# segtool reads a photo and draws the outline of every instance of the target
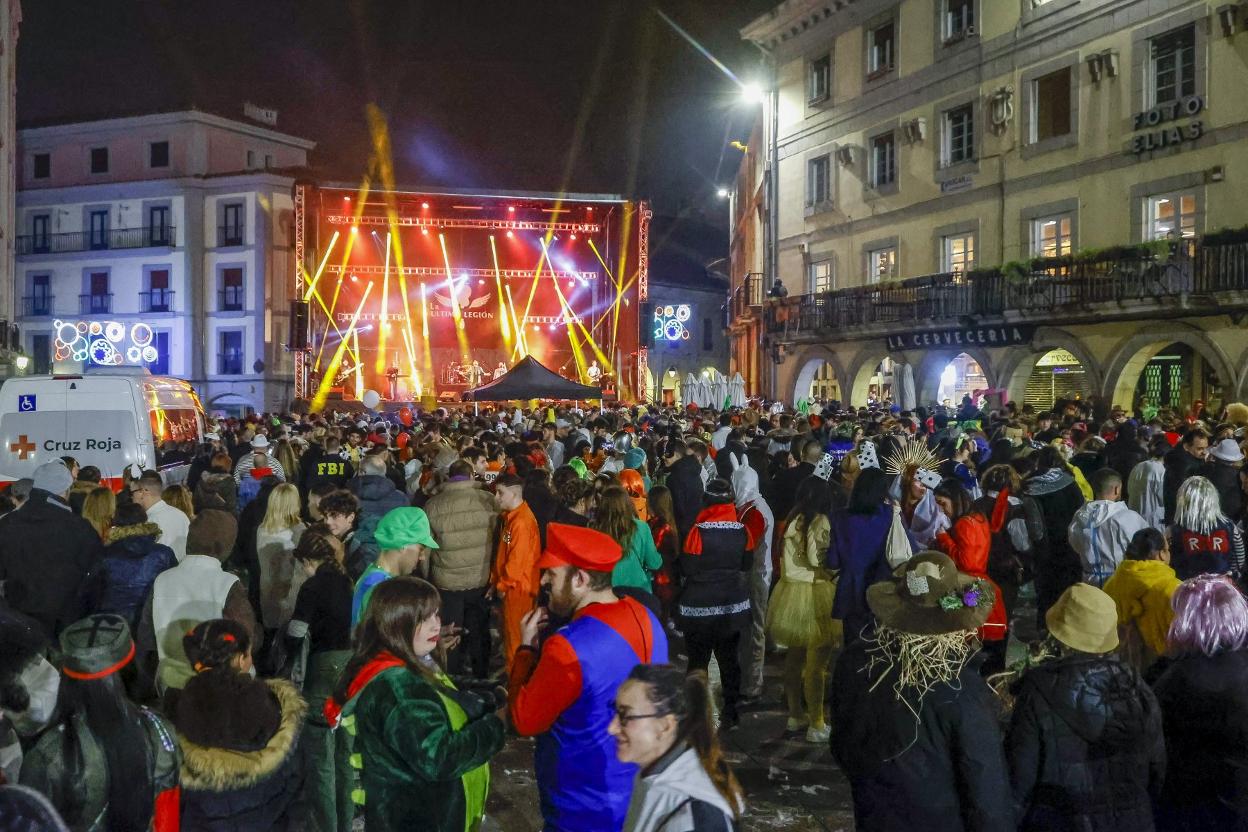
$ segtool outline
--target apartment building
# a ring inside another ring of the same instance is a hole
[[[248,105],[235,118],[194,110],[23,128],[18,133],[19,180],[16,247],[16,316],[33,372],[46,372],[58,362],[147,366],[153,372],[186,378],[195,385],[208,409],[234,413],[285,408],[293,396],[293,361],[285,349],[289,334],[289,292],[294,280],[291,188],[315,143],[276,131],[276,113]]]
[[[786,0],[741,32],[770,55],[770,93],[759,115],[764,146],[742,165],[737,188],[757,195],[759,178],[773,185],[763,213],[774,217],[774,241],[746,207],[738,211],[742,256],[734,259],[734,287],[746,286],[745,274],[780,278],[789,296],[773,301],[758,289],[742,302],[764,331],[756,357],[762,385],[779,399],[830,398],[861,404],[871,397],[898,398],[908,385],[920,405],[990,391],[1043,406],[1056,395],[1095,396],[1128,407],[1183,407],[1198,399],[1214,403],[1248,398],[1248,334],[1241,325],[1248,303],[1248,96],[1248,4],[1214,0]]]

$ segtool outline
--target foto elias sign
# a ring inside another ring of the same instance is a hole
[[[1203,136],[1203,121],[1194,120],[1184,124],[1152,129],[1181,118],[1194,118],[1204,110],[1203,96],[1191,95],[1179,100],[1165,103],[1136,114],[1133,119],[1133,130],[1146,130],[1150,132],[1134,136],[1131,141],[1130,152],[1136,154],[1171,147],[1189,141],[1195,141]]]

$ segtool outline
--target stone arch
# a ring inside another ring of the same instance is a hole
[[[1063,349],[1075,356],[1088,375],[1089,388],[1094,393],[1102,390],[1103,380],[1101,364],[1078,338],[1066,330],[1043,327],[1036,331],[1030,347],[1012,348],[1000,362],[997,377],[998,385],[1006,389],[1009,400],[1022,402],[1028,382],[1038,360],[1052,350]]]
[[[885,347],[876,348],[868,346],[861,349],[856,356],[852,365],[855,368],[849,378],[848,395],[847,403],[856,406],[866,406],[871,378],[875,374],[882,361],[886,358],[893,357]]]
[[[1150,329],[1128,337],[1117,346],[1106,363],[1101,390],[1109,405],[1118,404],[1130,411],[1134,405],[1134,396],[1141,372],[1152,358],[1163,348],[1173,343],[1184,343],[1212,365],[1228,394],[1232,395],[1239,389],[1241,381],[1224,349],[1209,337],[1208,332],[1187,324],[1173,323],[1167,327]]]
[[[822,364],[828,364],[831,368],[843,401],[846,394],[846,375],[839,359],[831,349],[822,345],[812,345],[802,349],[793,356],[794,365],[796,369],[791,386],[787,387],[791,396],[789,403],[796,403],[798,399],[806,397],[816,373]]]
[[[997,376],[987,353],[979,347],[969,346],[965,347],[942,349],[927,353],[921,362],[914,369],[916,400],[920,406],[930,405],[936,400],[942,374],[946,366],[958,355],[966,354],[976,361],[983,370],[989,387],[998,387]]]

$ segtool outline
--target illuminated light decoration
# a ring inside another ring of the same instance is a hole
[[[654,339],[658,341],[665,340],[671,342],[686,341],[691,338],[691,333],[685,322],[690,320],[692,313],[691,307],[685,304],[656,307],[654,311]]]
[[[69,359],[101,366],[137,365],[156,362],[160,356],[152,344],[154,336],[150,326],[142,322],[134,324],[127,333],[126,325],[115,321],[81,321],[73,322],[57,320],[54,324],[55,338],[55,360],[62,361]]]
[[[544,269],[542,274],[560,280],[578,280],[584,283],[590,280],[595,280],[600,276],[594,271],[573,271]],[[399,273],[408,277],[431,278],[441,278],[445,276],[445,268],[427,267],[403,267],[400,271],[391,266],[391,273]],[[350,267],[352,280],[356,279],[356,273],[364,275],[382,275],[384,267],[380,265],[359,265]],[[464,268],[458,279],[471,278],[489,278],[495,275],[494,269],[478,268]],[[504,279],[533,279],[534,272],[524,269],[501,269],[498,274]],[[341,267],[330,266],[329,271],[335,271]]]
[[[153,334],[151,327],[144,323],[136,323],[131,330],[131,341],[143,348],[152,342]]]
[[[126,353],[127,361],[132,364],[139,364],[143,359],[143,348],[135,346],[128,347]]]
[[[105,335],[108,340],[112,342],[119,342],[125,337],[125,327],[121,324],[117,322],[109,322],[104,329]]]
[[[452,229],[504,230],[547,232],[599,233],[602,229],[597,223],[549,222],[525,220],[501,220],[478,218],[397,217],[393,224],[402,227],[434,227]],[[353,227],[390,224],[388,217],[371,215],[357,217],[346,215],[330,215],[325,218],[325,222],[335,225],[349,225]]]

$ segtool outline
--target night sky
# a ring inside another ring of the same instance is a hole
[[[733,83],[677,35],[647,3],[592,0],[573,2],[429,2],[377,0],[253,0],[87,2],[83,0],[26,0],[18,50],[18,118],[21,125],[171,109],[191,105],[240,114],[243,99],[279,109],[278,128],[319,142],[311,162],[326,179],[353,181],[361,176],[371,152],[364,105],[375,102],[388,117],[398,184],[612,193],[652,200],[658,216],[656,243],[661,255],[697,264],[726,253],[726,207],[714,191],[731,180],[741,156],[727,142],[747,139],[751,113],[740,101]],[[744,80],[760,71],[758,50],[738,39],[739,28],[773,5],[772,0],[665,0],[660,7]]]

